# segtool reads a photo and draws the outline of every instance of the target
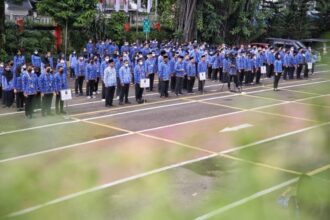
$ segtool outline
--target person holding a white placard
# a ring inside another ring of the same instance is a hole
[[[55,94],[56,92],[55,106],[56,114],[65,114],[67,113],[63,110],[64,106],[64,101],[61,100],[61,95],[60,91],[68,88],[67,79],[66,73],[65,75],[64,73],[64,69],[61,67],[60,67],[54,77],[55,77]]]
[[[306,50],[305,53],[305,61],[304,59],[305,63],[304,76],[305,79],[308,79],[309,75],[309,70],[313,69],[312,68],[312,55],[310,51],[308,50]]]
[[[114,62],[111,58],[108,62],[108,66],[104,71],[103,80],[105,87],[105,107],[112,107],[113,105],[113,100],[116,88],[117,82],[117,73]]]
[[[198,64],[198,91],[202,93],[204,92],[204,88],[206,77],[206,73],[208,69],[207,63],[206,60],[206,54],[204,54],[201,56],[201,60]],[[223,63],[223,70],[225,69]]]
[[[141,87],[140,83],[141,79],[146,79],[146,75],[145,66],[143,63],[143,61],[140,57],[137,62],[137,64],[134,69],[134,73],[135,91],[135,95],[136,101],[139,105],[140,104],[144,103],[144,100],[142,99],[144,88]]]

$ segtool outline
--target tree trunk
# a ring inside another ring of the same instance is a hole
[[[177,31],[182,32],[183,34],[184,41],[188,41],[193,39],[194,37],[195,18],[195,13],[197,0],[177,0],[177,4],[179,7],[178,6],[176,17],[177,15]]]
[[[3,48],[4,47],[5,33],[5,0],[0,0],[0,48]]]

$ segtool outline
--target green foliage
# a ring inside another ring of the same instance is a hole
[[[50,16],[54,18],[56,22],[57,22],[63,25],[67,22],[69,27],[75,24],[80,25],[84,25],[87,21],[87,23],[91,20],[95,18],[96,14],[96,6],[97,0],[60,0],[56,1],[50,0],[42,0],[37,3],[37,8],[39,12]]]
[[[1,60],[7,54],[11,57],[15,53],[17,49],[21,48],[26,55],[32,54],[35,49],[37,49],[42,52],[52,51],[54,47],[54,37],[50,31],[31,30],[31,28],[27,26],[23,32],[18,32],[16,25],[12,24],[6,24],[6,34],[4,51],[1,52]],[[26,57],[29,58],[29,56]]]
[[[314,26],[315,24],[321,32],[325,31],[329,31],[330,27],[330,1],[326,0],[317,0],[316,3],[316,11],[320,12],[316,14],[315,15],[320,19],[318,19],[314,22]]]

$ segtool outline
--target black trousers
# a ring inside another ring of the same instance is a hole
[[[195,83],[195,78],[196,77],[193,76],[189,77],[188,82],[188,92],[191,93],[193,92],[193,88]]]
[[[137,102],[141,102],[142,100],[142,99],[144,88],[142,88],[141,89],[140,84],[136,83],[138,84],[135,84],[135,97]]]
[[[79,94],[82,95],[83,95],[83,84],[85,77],[83,76],[78,76],[75,81],[75,93],[78,94],[78,88],[79,90]]]
[[[70,70],[70,78],[73,78],[75,74],[75,69],[71,67]]]
[[[173,93],[175,91],[176,81],[176,75],[174,74],[172,74],[170,84],[170,88]]]
[[[204,92],[204,90],[205,80],[202,81],[198,79],[198,91],[203,92]]]
[[[109,87],[105,87],[105,104],[106,108],[108,106],[112,106],[115,92],[116,88],[115,86],[111,86]]]
[[[30,117],[32,117],[34,111],[34,107],[35,103],[34,104],[35,99],[35,95],[34,94],[32,95],[28,95],[25,99],[25,116]]]
[[[301,79],[301,73],[303,68],[303,64],[299,64],[297,68],[297,79]]]
[[[294,77],[295,67],[293,66],[289,67],[288,68],[289,79],[292,79],[290,80],[294,79]]]
[[[59,113],[64,112],[64,101],[61,100],[61,94],[60,91],[57,95],[56,93],[55,105],[56,113],[59,114]]]
[[[267,69],[267,77],[269,78],[273,76],[274,74],[274,65],[272,64],[268,64],[266,65]]]
[[[277,89],[278,87],[279,81],[281,77],[282,73],[275,73],[274,82],[274,89]]]
[[[125,102],[129,102],[128,101],[129,88],[130,84],[125,84],[121,87],[120,102],[121,104],[124,100],[125,97]]]
[[[14,90],[10,90],[8,91],[3,91],[3,104],[7,107],[11,107],[14,101]]]
[[[283,67],[283,79],[286,80],[288,76],[289,71],[289,67]]]
[[[160,96],[162,97],[166,97],[170,96],[168,94],[169,83],[169,80],[163,81],[165,80],[161,80],[160,83]]]
[[[219,82],[226,82],[224,80],[223,67],[220,67],[219,70]]]
[[[35,109],[40,108],[41,108],[41,94],[42,93],[38,92],[35,94],[34,101],[34,108],[37,108]]]
[[[95,91],[95,82],[97,81],[93,80],[88,80],[86,87],[86,96],[92,96],[94,91]]]
[[[2,99],[2,86],[0,86],[0,99]]]
[[[208,79],[211,79],[212,77],[212,68],[210,65],[207,70],[207,75]]]
[[[93,92],[97,92],[98,91],[98,87],[100,79],[98,76],[94,82],[94,88]]]
[[[156,74],[152,73],[148,75],[148,77],[150,80],[150,86],[149,91],[153,91],[154,83],[154,79],[155,75]]]
[[[242,86],[244,78],[245,78],[245,72],[243,69],[238,71],[238,75],[239,85]]]
[[[183,78],[183,83],[182,88],[185,90],[187,90],[188,86],[188,79],[186,74]]]
[[[309,76],[309,72],[308,65],[307,62],[304,66],[304,78],[308,78]]]
[[[216,69],[212,69],[212,77],[211,77],[213,81],[217,80],[218,78],[218,71],[219,73],[218,69],[219,70],[217,67]]]
[[[17,92],[16,95],[16,105],[17,109],[22,109],[24,106],[24,94],[21,90],[21,92]]]
[[[120,79],[121,78],[117,77],[117,85],[116,92],[116,96],[120,96],[121,92],[122,85],[121,84]]]
[[[227,83],[228,84],[228,88],[229,90],[231,86],[230,85],[233,80],[237,89],[239,87],[238,76],[236,75],[229,75],[229,79]]]
[[[53,93],[48,93],[50,94],[44,94],[44,96],[42,98],[42,115],[45,115],[46,113],[49,114],[51,113],[51,106],[53,97]]]
[[[105,85],[103,81],[102,82],[102,99],[105,99]]]
[[[183,77],[176,76],[176,79],[175,92],[176,95],[181,94],[182,94],[182,87],[183,81]]]
[[[261,73],[261,69],[259,68],[257,68],[256,71],[256,84],[260,84]]]
[[[245,83],[246,85],[251,83],[252,81],[252,71],[249,70],[245,72]]]

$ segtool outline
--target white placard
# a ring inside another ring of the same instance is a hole
[[[202,81],[206,80],[206,72],[200,72],[199,75],[199,80]]]
[[[266,66],[261,66],[261,74],[266,74],[267,73],[266,68]]]
[[[140,82],[140,87],[143,88],[149,88],[150,86],[150,79],[146,78],[147,79],[141,79]]]
[[[65,89],[67,90],[62,90],[60,91],[61,95],[61,100],[64,101],[71,100],[72,98],[72,96],[71,89]]]
[[[311,70],[313,65],[312,62],[308,62],[308,64],[307,62],[308,70]]]

